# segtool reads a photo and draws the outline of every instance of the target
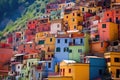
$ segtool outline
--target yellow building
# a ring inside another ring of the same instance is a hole
[[[65,21],[64,25],[68,27],[68,30],[82,30],[82,26],[79,24],[83,21],[83,17],[82,14],[79,10],[67,11],[66,9],[64,16],[64,23]]]
[[[37,34],[36,32],[35,38],[35,42],[38,43],[40,41],[38,40],[45,39],[45,37],[50,33],[48,32],[38,32]]]
[[[105,53],[104,55],[107,61],[107,63],[109,71],[110,72],[113,79],[114,80],[120,80],[120,52],[107,52],[109,53]]]
[[[89,64],[77,63],[75,61],[71,60],[63,60],[60,64],[60,76],[56,76],[52,77],[52,76],[47,79],[49,80],[89,80]]]
[[[46,51],[45,55],[45,59],[49,59],[48,60],[52,58],[54,54],[55,46],[55,41],[56,43],[55,39],[56,40],[54,36],[55,35],[48,35],[45,39],[45,50],[46,48],[45,53]]]
[[[80,11],[83,12],[88,12],[92,13],[97,12],[103,9],[101,8],[103,7],[98,7],[100,6],[96,7],[98,6],[94,7],[82,6],[80,6]]]

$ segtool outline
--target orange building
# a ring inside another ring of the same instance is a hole
[[[90,43],[90,47],[91,53],[95,54],[96,53],[102,53],[106,52],[106,50],[108,46],[108,42],[104,41],[105,42],[96,41],[98,42],[92,42]]]
[[[19,46],[18,47],[18,53],[30,53],[30,52],[35,50],[36,46],[35,48],[35,43],[33,42],[27,42],[26,44],[22,44]]]

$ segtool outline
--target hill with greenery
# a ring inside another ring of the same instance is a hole
[[[22,27],[26,27],[26,22],[30,19],[36,18],[41,16],[41,15],[45,13],[45,8],[47,3],[55,1],[56,0],[36,0],[31,4],[28,6],[29,2],[25,0],[17,0],[21,2],[18,3],[24,3],[25,6],[27,6],[24,10],[21,16],[19,17],[14,21],[12,19],[10,20],[9,21],[4,30],[0,32],[0,36],[4,36],[5,34],[9,34],[8,33],[13,31],[17,29],[18,28]]]

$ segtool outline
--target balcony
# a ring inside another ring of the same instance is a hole
[[[56,76],[61,75],[57,72],[50,72],[49,71],[48,76]]]
[[[112,52],[120,52],[120,46],[109,46],[107,49],[107,51]]]
[[[83,45],[83,43],[79,44],[78,44],[71,42],[68,44],[71,46],[79,46]]]

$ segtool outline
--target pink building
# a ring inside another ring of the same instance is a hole
[[[118,25],[115,23],[109,22],[105,22],[103,23],[99,23],[98,26],[98,30],[100,38],[100,41],[111,41],[118,40]]]

